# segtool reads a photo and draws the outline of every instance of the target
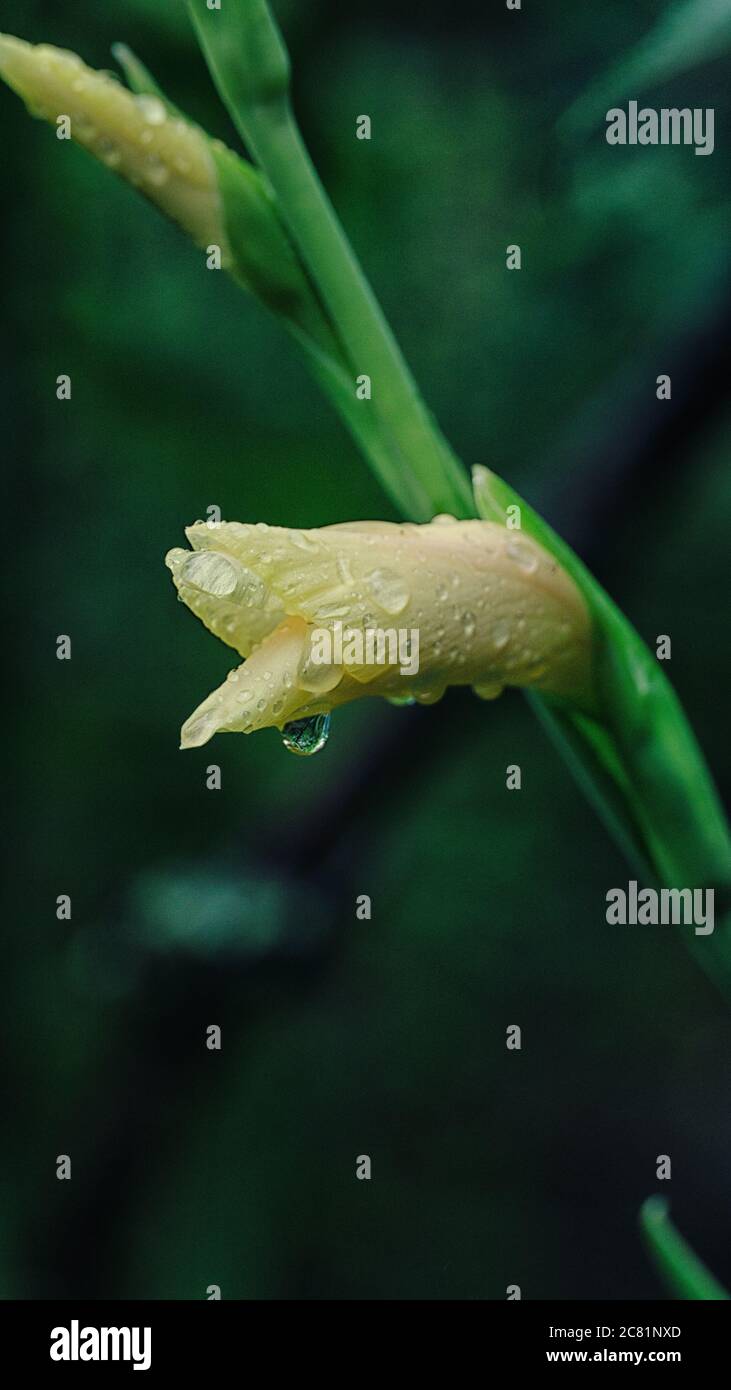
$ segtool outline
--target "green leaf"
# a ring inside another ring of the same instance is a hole
[[[130,90],[139,95],[153,95],[158,97],[171,113],[180,116],[180,112],[169,100],[160,88],[153,76],[141,61],[126,44],[119,42],[112,45],[111,51],[113,55],[123,72]]]
[[[559,129],[568,137],[585,134],[605,116],[607,109],[700,64],[723,55],[731,46],[731,0],[682,0],[684,2],[670,6],[650,31],[630,52],[592,83],[578,98],[560,120]]]
[[[728,1300],[729,1294],[707,1269],[670,1220],[668,1203],[665,1199],[655,1196],[646,1200],[640,1210],[640,1228],[651,1257],[670,1293],[681,1299],[713,1301]]]

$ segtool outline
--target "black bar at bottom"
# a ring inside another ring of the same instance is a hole
[[[98,1385],[100,1377],[124,1375],[139,1379],[182,1373],[187,1383],[197,1375],[203,1384],[238,1367],[243,1376],[254,1374],[263,1356],[270,1373],[289,1363],[302,1375],[340,1368],[340,1373],[382,1373],[396,1361],[428,1359],[431,1371],[437,1370],[433,1357],[441,1352],[464,1366],[465,1355],[478,1357],[483,1373],[594,1365],[661,1366],[698,1372],[725,1363],[730,1327],[730,1303],[648,1302],[368,1302],[343,1301],[323,1314],[321,1302],[236,1302],[223,1300],[216,1302],[72,1302],[0,1302],[0,1337],[6,1359],[16,1354],[23,1370],[42,1375],[44,1385],[72,1372],[81,1385],[85,1375]]]

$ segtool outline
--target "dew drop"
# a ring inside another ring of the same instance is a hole
[[[301,660],[297,675],[297,682],[298,686],[309,693],[316,694],[326,694],[333,690],[343,680],[344,670],[341,665],[326,662],[320,663],[312,661],[312,654],[308,649]]]
[[[496,622],[492,632],[492,639],[495,649],[499,651],[505,648],[510,640],[511,632],[511,628],[509,623],[506,619],[501,619]]]
[[[286,723],[282,730],[282,743],[287,750],[299,756],[311,756],[321,751],[327,742],[330,733],[331,717],[328,713],[308,717]]]
[[[474,692],[477,697],[483,700],[493,700],[499,697],[503,690],[502,684],[498,682],[489,682],[487,683],[477,684],[472,687]]]
[[[476,628],[476,620],[474,614],[468,611],[462,615],[462,620],[463,630],[466,638],[470,639],[474,636]]]
[[[401,577],[392,570],[384,569],[376,569],[365,576],[365,583],[372,597],[381,609],[390,615],[395,616],[401,613],[406,607],[410,598],[410,591]]]
[[[457,523],[457,518],[451,514],[445,513],[441,513],[434,516],[432,520],[432,525],[451,525]]]
[[[325,622],[347,616],[349,612],[349,607],[341,605],[324,605],[316,611],[316,617],[318,621]]]
[[[74,133],[79,140],[90,144],[95,141],[98,133],[96,127],[83,118],[74,117],[72,120],[72,128]]]
[[[152,126],[161,126],[167,121],[167,109],[161,99],[151,94],[144,94],[137,97],[137,105],[146,123]]]
[[[162,187],[169,181],[170,175],[169,169],[165,163],[155,156],[150,156],[145,163],[144,174],[144,179],[155,187]]]
[[[293,530],[289,532],[289,537],[293,545],[306,553],[315,553],[319,551],[320,547],[318,543],[300,531]]]
[[[522,569],[527,573],[533,573],[538,567],[538,558],[533,549],[523,541],[517,540],[511,540],[506,547],[506,554],[511,559]]]
[[[182,565],[181,578],[184,582],[214,597],[230,597],[235,591],[238,580],[237,570],[233,563],[222,555],[212,551],[193,552]]]

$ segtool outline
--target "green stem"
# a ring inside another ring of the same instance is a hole
[[[352,395],[357,408],[374,419],[390,460],[389,473],[403,475],[406,467],[419,479],[420,495],[412,498],[412,518],[425,521],[437,510],[464,516],[474,515],[468,479],[425,404],[310,160],[292,112],[289,94],[289,63],[280,34],[264,0],[242,0],[221,11],[209,11],[203,0],[187,0],[213,77],[235,124],[275,192],[280,214],[322,298],[353,374]],[[369,376],[373,398],[360,400],[356,397],[356,377]],[[352,411],[347,423],[353,429]]]
[[[667,1201],[659,1197],[652,1197],[645,1201],[640,1212],[640,1228],[652,1258],[661,1276],[672,1294],[686,1300],[722,1301],[729,1300],[729,1294],[700,1260],[669,1219]]]

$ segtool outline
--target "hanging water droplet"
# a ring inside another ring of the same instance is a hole
[[[506,555],[527,573],[533,573],[538,567],[538,558],[535,552],[525,541],[517,540],[511,540],[506,547]]]
[[[311,756],[322,750],[327,742],[330,733],[331,715],[327,713],[308,717],[290,722],[284,725],[282,731],[283,746],[289,751],[300,756]]]
[[[483,700],[494,700],[500,696],[504,687],[500,682],[485,682],[487,683],[476,684],[472,687],[474,692],[477,697]]]
[[[416,697],[408,695],[406,696],[387,696],[386,699],[392,705],[398,707],[406,707],[416,705]]]
[[[137,105],[146,123],[153,126],[161,126],[167,121],[167,110],[161,99],[152,94],[144,94],[137,97]]]
[[[395,616],[401,613],[406,607],[411,596],[408,587],[400,576],[393,571],[385,568],[375,570],[365,576],[365,582],[371,595],[380,608],[390,615]]]

